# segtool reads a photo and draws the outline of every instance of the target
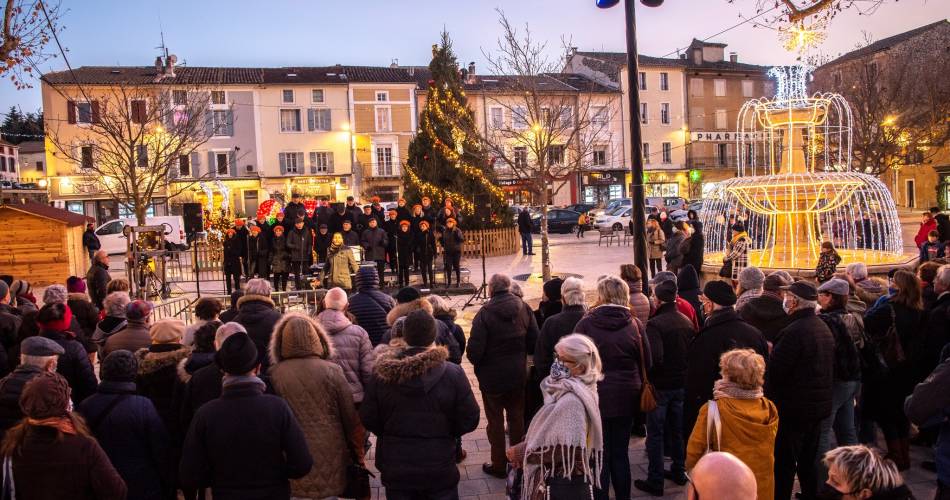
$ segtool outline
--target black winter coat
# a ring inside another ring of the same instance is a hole
[[[301,230],[293,227],[286,233],[286,245],[291,262],[303,262],[309,265],[312,263],[312,255],[313,245],[312,230],[305,225]]]
[[[460,477],[455,461],[458,438],[474,430],[479,422],[479,408],[465,373],[460,366],[446,362],[447,352],[444,347],[405,349],[390,345],[378,353],[372,380],[365,386],[365,395],[360,408],[360,417],[365,428],[378,436],[375,465],[380,470],[382,485],[393,490],[440,491],[456,487]]]
[[[891,317],[892,308],[896,321],[897,334],[906,357],[906,361],[895,366],[889,366],[889,382],[898,388],[907,395],[911,392],[915,384],[921,381],[918,377],[918,368],[913,365],[914,361],[919,359],[924,345],[924,333],[921,327],[924,319],[922,311],[914,309],[890,301],[881,306],[869,309],[864,318],[865,331],[870,338],[878,341],[880,345],[886,336],[887,331],[894,322]]]
[[[269,349],[270,342],[274,327],[281,317],[281,312],[275,309],[273,301],[268,297],[250,294],[242,297],[238,300],[238,314],[233,321],[238,323],[245,327],[248,335],[252,340],[257,348],[261,367],[260,373],[265,373],[270,364]]]
[[[180,442],[186,429],[180,429],[177,411],[173,404],[173,397],[178,378],[177,373],[177,365],[190,354],[191,348],[176,344],[151,345],[148,349],[139,349],[135,354],[139,362],[139,369],[136,379],[137,392],[150,400],[161,419],[165,428],[176,442]]]
[[[939,237],[939,241],[944,242],[950,241],[950,218],[947,214],[943,213],[938,213],[935,217],[937,224],[937,229]]]
[[[91,431],[128,487],[128,500],[160,500],[167,497],[168,492],[172,491],[173,463],[169,437],[163,424],[152,403],[148,398],[136,395],[136,383],[103,381],[95,394],[86,399],[76,409],[91,427]]]
[[[599,404],[602,418],[608,418],[634,415],[639,409],[639,393],[642,387],[640,371],[641,363],[641,340],[644,351],[643,358],[649,371],[652,358],[648,339],[643,336],[644,328],[638,319],[634,318],[629,308],[613,305],[603,305],[591,309],[584,318],[580,320],[575,328],[575,332],[586,335],[591,338],[598,347],[603,365],[604,379],[598,383]]]
[[[835,381],[861,381],[861,360],[853,334],[849,329],[849,321],[856,328],[861,325],[859,334],[863,334],[863,323],[859,324],[847,316],[853,314],[842,307],[827,311],[823,311],[818,315],[825,323],[831,332],[834,340],[834,361],[833,372]]]
[[[439,320],[449,330],[450,334],[455,340],[458,345],[460,353],[457,364],[461,364],[461,353],[465,352],[467,342],[465,336],[464,332],[459,325],[455,323],[456,316],[453,314],[444,315],[436,314],[435,319]]]
[[[242,272],[241,257],[247,258],[243,255],[243,251],[241,243],[237,236],[227,238],[223,243],[223,270],[227,273],[236,273],[240,274]]]
[[[360,246],[360,233],[355,230],[345,231],[340,232],[343,237],[343,246]]]
[[[784,310],[782,298],[766,292],[761,295],[750,299],[743,307],[740,312],[741,318],[761,331],[767,340],[773,343],[777,341],[778,333],[789,324],[789,316]]]
[[[397,242],[397,255],[399,267],[406,268],[411,267],[413,263],[413,250],[412,246],[413,240],[413,232],[400,230],[397,234],[396,240]]]
[[[43,330],[39,335],[54,341],[64,348],[64,354],[60,355],[57,364],[57,372],[67,380],[72,390],[72,401],[77,404],[94,393],[98,384],[92,365],[82,344],[66,332]]]
[[[223,389],[221,397],[206,404],[197,411],[185,441],[179,471],[181,485],[186,488],[211,487],[214,500],[248,500],[289,498],[291,493],[289,479],[301,478],[311,470],[313,463],[304,435],[292,411],[286,402],[277,396],[265,395],[261,383],[235,383]]]
[[[285,221],[292,227],[293,223],[300,217],[306,218],[306,211],[305,207],[302,203],[288,202],[284,210],[285,217]]]
[[[765,339],[759,330],[741,319],[733,307],[715,311],[707,318],[702,329],[693,339],[688,348],[686,389],[684,403],[684,429],[692,429],[697,417],[700,407],[713,397],[713,384],[720,378],[719,360],[722,354],[727,351],[738,348],[751,348],[768,360],[768,347]]]
[[[547,318],[542,324],[535,348],[533,357],[536,374],[541,378],[547,376],[553,363],[554,347],[561,338],[574,332],[574,328],[583,317],[585,313],[584,307],[579,305],[563,307],[562,311]]]
[[[79,326],[81,330],[73,332],[77,335],[77,339],[81,342],[88,353],[96,352],[96,345],[92,339],[98,323],[99,315],[99,309],[87,299],[85,294],[70,294],[67,304]]]
[[[397,226],[399,221],[406,220],[410,220],[412,216],[411,210],[406,206],[397,206],[396,210],[397,214],[396,219]]]
[[[832,390],[834,379],[833,369],[835,344],[831,331],[812,309],[791,312],[789,325],[780,332],[767,364],[765,384],[765,395],[777,406],[781,420],[803,422],[816,421],[831,415]]]
[[[270,254],[271,270],[272,273],[283,273],[288,272],[289,266],[289,253],[286,244],[286,236],[282,235],[278,237],[275,233],[271,240]]]
[[[187,431],[198,409],[208,402],[216,399],[221,396],[223,373],[217,365],[213,363],[195,371],[185,383],[176,400],[179,417],[178,423],[179,428]]]
[[[382,337],[388,330],[387,315],[396,304],[391,296],[380,291],[372,268],[361,268],[356,274],[356,287],[358,292],[349,299],[348,311],[355,316],[357,324],[366,330],[371,342],[374,347],[380,343]]]
[[[19,311],[13,307],[7,304],[0,304],[0,347],[3,348],[4,354],[8,354],[14,351],[14,347],[18,347],[19,333],[22,323],[22,318]],[[5,363],[0,369],[0,373],[7,373],[8,369]]]
[[[106,292],[107,286],[111,278],[108,271],[108,267],[97,261],[91,265],[86,276],[86,282],[88,289],[88,293],[94,305],[100,309],[104,308],[102,302],[107,294]]]
[[[530,215],[528,212],[523,210],[519,214],[517,220],[518,229],[519,233],[524,234],[530,234],[532,230],[532,223]]]
[[[397,235],[399,231],[399,226],[397,221],[389,220],[379,226],[383,228],[387,235],[387,251],[391,254],[395,252],[396,250]]]
[[[950,341],[950,293],[942,293],[927,314],[923,324],[923,333],[921,341],[921,348],[917,349],[912,363],[916,370],[915,379],[922,380],[928,376],[936,368],[940,361],[939,357],[942,350]]]
[[[508,292],[497,293],[482,307],[473,320],[467,348],[467,357],[471,361],[482,392],[492,394],[500,394],[522,387],[526,380],[526,354],[533,350],[538,338],[539,330],[533,313],[528,305],[520,298]]]
[[[442,237],[440,238],[440,242],[446,254],[462,253],[463,244],[465,240],[462,231],[457,227],[450,230],[446,228],[443,233]]]
[[[646,331],[650,346],[653,366],[649,373],[650,380],[657,389],[665,390],[680,389],[684,388],[686,380],[688,346],[693,337],[694,333],[692,322],[684,315],[678,311],[675,303],[662,303],[647,323]]]
[[[347,220],[355,225],[355,219],[351,213],[344,210],[343,212],[337,211],[333,212],[329,217],[328,230],[330,234],[342,231],[342,227],[343,221]]]
[[[702,231],[702,223],[697,221],[692,224],[695,231],[688,239],[688,245],[685,252],[683,252],[683,256],[681,266],[692,265],[697,271],[702,269],[704,253],[704,235]]]
[[[23,388],[27,382],[37,375],[43,372],[41,369],[30,365],[21,365],[1,380],[0,381],[0,441],[8,429],[12,427],[20,421],[24,415],[19,405],[19,401]]]
[[[318,231],[316,232],[314,240],[314,248],[318,256],[319,262],[326,262],[328,250],[332,242],[332,233],[328,232],[324,235]]]
[[[363,260],[376,261],[382,261],[386,259],[386,249],[388,245],[388,236],[385,231],[379,225],[375,228],[369,228],[363,231],[361,238],[361,245],[364,250]]]
[[[698,297],[701,295],[700,281],[697,272],[701,268],[695,268],[691,265],[685,265],[678,271],[677,276],[678,296],[688,302],[692,306],[697,318],[697,321],[701,328],[705,320],[704,314],[701,302]]]
[[[94,230],[88,229],[83,232],[82,239],[82,243],[84,247],[90,250],[98,250],[102,247],[100,241]]]
[[[423,231],[420,230],[415,233],[413,239],[413,252],[417,259],[424,260],[430,260],[435,258],[436,254],[436,240],[434,234],[431,230]]]

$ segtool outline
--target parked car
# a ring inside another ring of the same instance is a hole
[[[548,233],[571,233],[576,231],[578,220],[581,214],[575,211],[563,209],[549,209],[548,214]],[[541,229],[541,214],[539,212],[532,214],[532,232],[536,233],[540,233]]]
[[[645,201],[647,205],[655,206],[663,211],[671,211],[679,209],[685,209],[688,203],[684,198],[676,196],[668,196],[664,197],[647,197]]]
[[[699,199],[689,202],[686,210],[694,210],[697,214],[701,215],[703,211],[704,201],[703,199]]]
[[[596,229],[606,229],[611,228],[615,231],[621,231],[630,224],[632,208],[631,206],[624,206],[616,208],[613,212],[595,220],[592,225]],[[647,205],[645,208],[645,218],[655,216],[659,213],[659,209],[654,206]]]
[[[136,225],[136,218],[125,218],[109,221],[99,226],[95,231],[101,243],[101,249],[111,254],[120,254],[127,252],[127,239],[123,232],[123,228],[127,225]],[[158,216],[146,218],[146,226],[165,226],[166,240],[172,243],[180,245],[187,245],[184,229],[184,224],[181,216]]]
[[[608,201],[604,208],[596,209],[591,212],[592,217],[599,218],[613,211],[622,206],[632,206],[632,198],[621,198]]]
[[[565,210],[569,210],[574,211],[580,213],[588,213],[596,209],[596,205],[583,203],[577,203],[579,204],[574,204],[563,207]]]

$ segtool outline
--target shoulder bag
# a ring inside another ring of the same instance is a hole
[[[709,400],[707,406],[707,414],[706,433],[707,445],[705,453],[708,453],[714,451],[721,451],[721,420],[717,402],[714,400]],[[715,442],[715,446],[713,446],[713,433],[714,431]]]
[[[361,500],[368,500],[372,498],[369,477],[376,477],[371,472],[358,462],[354,455],[352,463],[347,466],[346,473],[346,486],[344,492],[338,496],[342,498]]]
[[[640,410],[646,413],[654,410],[657,406],[655,395],[654,388],[648,379],[647,372],[645,365],[645,360],[643,334],[639,321],[634,317],[634,324],[637,330],[639,346],[640,364],[640,372],[642,384],[640,399]]]

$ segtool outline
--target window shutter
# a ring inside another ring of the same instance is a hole
[[[209,109],[205,113],[206,134],[210,137],[214,135],[213,111]]]
[[[180,157],[178,161],[170,166],[167,173],[167,177],[170,179],[177,179],[180,175],[180,168],[182,159]]]
[[[233,110],[228,109],[226,114],[227,126],[227,136],[234,136],[234,123]]]
[[[77,123],[77,118],[76,105],[75,101],[69,100],[71,101],[67,101],[67,120],[69,124],[73,124]]]
[[[298,173],[302,173],[306,170],[304,170],[305,165],[304,160],[304,154],[301,152],[297,152],[299,153],[294,153],[296,157],[296,164],[298,169]]]
[[[233,150],[228,153],[229,171],[231,177],[237,177],[237,162],[236,151]]]
[[[212,151],[208,151],[208,171],[210,177],[216,177],[216,170],[215,153]]]
[[[334,153],[331,151],[326,153],[327,157],[327,167],[328,173],[333,173],[334,171]]]
[[[317,153],[315,152],[310,152],[309,154],[310,168],[310,173],[312,174],[316,174],[317,172]]]
[[[332,130],[331,117],[331,110],[327,109],[318,111],[318,124],[317,128],[320,130],[328,131]]]
[[[308,131],[314,131],[316,128],[316,109],[307,109],[307,115]]]
[[[278,154],[279,158],[279,164],[280,174],[282,175],[286,175],[287,171],[286,160],[286,156],[283,152]]]
[[[197,169],[200,165],[200,154],[197,152],[192,152],[190,156],[190,169],[192,176],[201,176]]]
[[[91,122],[95,124],[100,123],[100,102],[94,99],[91,103]]]
[[[131,103],[132,118],[132,122],[138,124],[143,124],[145,121],[145,101],[141,100],[132,100]]]

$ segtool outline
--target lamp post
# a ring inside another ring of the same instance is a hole
[[[649,294],[645,218],[645,197],[643,179],[644,175],[639,92],[638,65],[635,18],[635,0],[624,0],[627,53],[628,104],[631,118],[629,122],[631,142],[631,189],[632,209],[631,213],[634,260],[635,265],[639,268],[643,277],[642,282],[643,292]],[[615,6],[620,0],[596,0],[596,5],[601,8],[609,8]],[[656,7],[662,4],[663,0],[640,0],[645,6]]]

